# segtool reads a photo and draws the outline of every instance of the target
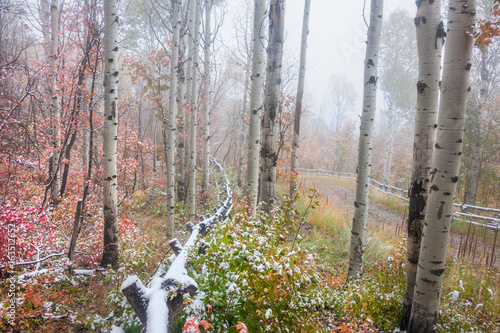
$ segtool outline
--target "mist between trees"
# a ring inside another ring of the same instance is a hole
[[[417,1],[412,14],[400,6],[378,0],[367,1],[357,18],[365,27],[365,59],[358,65],[364,76],[346,75],[343,68],[322,74],[329,79],[324,96],[308,93],[308,83],[315,78],[306,74],[319,55],[310,53],[311,36],[322,36],[322,43],[329,43],[329,36],[346,32],[312,30],[321,5],[301,0],[301,34],[290,38],[286,21],[288,7],[285,0],[238,0],[237,5],[224,0],[117,0],[42,1],[3,0],[0,4],[0,160],[1,195],[0,244],[6,250],[12,238],[17,250],[14,262],[1,252],[2,277],[18,275],[26,262],[36,262],[38,272],[41,258],[64,256],[74,229],[70,254],[86,253],[80,264],[92,269],[120,269],[124,234],[140,225],[128,215],[147,208],[162,218],[161,227],[152,234],[161,235],[163,243],[180,236],[185,222],[198,223],[201,216],[218,205],[220,180],[211,166],[210,155],[231,175],[235,206],[248,220],[279,216],[285,194],[292,198],[290,208],[293,212],[301,168],[357,174],[349,259],[345,272],[349,283],[356,283],[363,275],[366,229],[370,221],[369,180],[408,191],[408,260],[401,328],[413,332],[431,332],[437,321],[448,238],[455,203],[492,208],[500,208],[500,55],[499,5],[498,0]],[[279,181],[287,182],[288,194],[276,189]],[[163,196],[162,204],[143,204]],[[301,40],[290,47],[290,41]],[[300,50],[298,57],[291,50]]]

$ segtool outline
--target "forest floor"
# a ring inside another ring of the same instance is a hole
[[[301,247],[313,253],[320,265],[318,271],[327,286],[329,307],[320,322],[332,332],[361,332],[363,327],[371,327],[364,332],[393,331],[397,324],[404,287],[405,246],[404,241],[406,214],[406,203],[377,191],[372,191],[365,257],[365,271],[363,280],[357,285],[347,283],[345,277],[349,253],[350,224],[352,220],[355,191],[353,180],[312,177],[300,177],[299,184],[302,196],[297,205],[307,222],[300,231],[305,236]],[[120,285],[126,277],[135,274],[147,282],[168,254],[168,241],[164,234],[165,213],[164,196],[159,192],[137,191],[122,209],[120,225],[121,239],[120,269],[103,271],[96,271],[98,256],[90,261],[80,254],[72,265],[62,257],[48,260],[37,267],[21,267],[16,271],[26,277],[21,281],[18,277],[16,284],[18,303],[15,326],[8,326],[4,312],[0,311],[0,332],[93,332],[108,331],[112,323],[127,328],[125,332],[140,332],[133,312],[120,291]],[[479,322],[483,331],[490,331],[500,315],[500,283],[496,272],[478,265],[472,270],[469,261],[454,261],[449,264],[444,290],[442,310],[451,315],[442,319],[440,332],[470,331]],[[102,226],[97,219],[79,237],[79,249],[88,252],[96,251],[102,243],[100,238]],[[320,205],[309,211],[312,199],[307,198],[309,188],[318,188]],[[185,219],[180,219],[177,228],[177,236],[183,244],[188,234],[184,227]],[[0,294],[6,295],[10,286],[7,280],[0,280]],[[72,225],[68,225],[56,238],[65,239]],[[270,281],[262,281],[262,298],[266,295]],[[451,247],[458,249],[461,235],[456,234]],[[207,212],[213,209],[217,198],[211,198],[207,204]],[[247,240],[247,245],[263,251],[254,242]],[[235,262],[237,271],[241,269],[241,262]],[[235,205],[243,199],[235,195]],[[245,242],[244,237],[238,235],[238,242]],[[181,207],[180,215],[185,217],[185,209]],[[216,314],[215,308],[205,316]],[[218,321],[213,318],[209,322],[215,325]]]

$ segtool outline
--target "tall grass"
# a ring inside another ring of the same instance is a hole
[[[369,227],[367,233],[364,260],[365,269],[363,278],[353,283],[345,282],[349,256],[349,246],[352,215],[325,198],[319,198],[319,208],[308,212],[307,222],[313,227],[304,240],[304,244],[315,250],[325,262],[325,267],[330,267],[326,273],[328,281],[338,281],[331,284],[331,308],[337,318],[337,331],[350,327],[351,331],[358,331],[372,322],[377,329],[394,330],[398,325],[404,292],[406,257],[406,239],[401,235],[395,235],[394,231],[375,226]],[[484,260],[478,265],[464,259],[451,258],[450,250],[443,283],[440,314],[437,328],[437,332],[500,332],[500,276],[499,271],[484,264]],[[295,206],[300,210],[304,211],[308,201],[306,194],[311,183],[346,185],[350,186],[347,179],[339,179],[313,177],[309,182],[299,182],[299,191],[303,194]],[[401,212],[400,208],[394,207],[388,195],[372,190],[374,200],[385,203],[384,207]]]

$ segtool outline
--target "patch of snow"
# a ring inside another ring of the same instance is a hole
[[[75,274],[89,276],[93,275],[94,271],[95,270],[86,270],[80,269],[76,269],[73,271],[74,273]]]
[[[110,333],[125,333],[125,331],[120,327],[113,325],[111,325],[111,329]]]
[[[265,318],[268,319],[272,316],[272,311],[271,309],[267,309],[266,313],[265,314]]]

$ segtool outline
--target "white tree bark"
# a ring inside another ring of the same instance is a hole
[[[84,168],[85,173],[89,167],[89,156],[90,134],[90,130],[85,124],[82,128],[82,161]],[[83,94],[82,109],[83,113],[87,116],[89,113],[89,100],[86,98],[89,97],[88,88],[89,86],[88,79],[84,79],[84,83],[85,89],[84,87],[85,94]]]
[[[185,155],[185,141],[184,137],[185,133],[185,122],[184,109],[186,106],[186,95],[187,85],[185,73],[185,67],[182,61],[179,64],[178,82],[179,88],[178,112],[177,135],[177,154],[178,158],[177,169],[177,196],[179,201],[185,201],[185,161],[184,163]]]
[[[417,100],[414,131],[413,161],[411,181],[409,190],[410,196],[408,222],[407,253],[406,282],[400,329],[406,330],[408,326],[413,298],[423,227],[428,196],[428,189],[431,181],[432,157],[435,141],[436,125],[439,100],[439,89],[442,48],[445,40],[443,24],[441,20],[441,0],[436,0],[432,3],[426,1],[418,2],[417,13],[415,19],[419,67],[418,71],[417,94]]]
[[[196,142],[197,122],[198,96],[198,78],[199,56],[199,39],[200,31],[201,9],[201,0],[195,0],[195,12],[194,33],[192,34],[193,42],[193,57],[192,61],[193,65],[193,69],[191,85],[191,104],[190,127],[189,150],[189,171],[188,194],[189,217],[191,222],[195,222],[196,218],[196,160],[197,146]]]
[[[50,59],[49,64],[50,68],[49,81],[49,92],[51,100],[52,133],[52,152],[50,174],[52,181],[52,201],[54,205],[57,205],[60,200],[60,170],[59,166],[61,143],[60,134],[60,111],[57,84],[57,63],[58,55],[59,33],[59,13],[58,0],[51,0],[50,11]]]
[[[292,175],[290,185],[290,198],[294,197],[297,185],[298,154],[300,134],[300,125],[304,92],[305,79],[306,63],[307,39],[309,32],[309,17],[311,0],[305,0],[303,20],[301,40],[300,65],[299,77],[296,100],[296,104],[294,116],[294,125],[292,143],[291,170]]]
[[[183,172],[183,179],[184,196],[183,200],[189,205],[189,184],[190,150],[190,131],[190,122],[191,118],[190,115],[191,109],[194,66],[193,67],[194,51],[194,35],[196,15],[196,0],[189,0],[188,17],[188,27],[187,46],[188,52],[186,62],[186,82],[185,87],[186,91],[185,96],[185,101],[186,105],[183,111],[183,116],[184,120],[183,123],[184,127],[183,128],[184,134],[182,139],[184,143],[183,146],[184,149],[179,151],[179,155],[182,151],[185,154],[182,156],[183,166],[182,170]]]
[[[105,267],[110,264],[115,268],[118,261],[118,225],[117,216],[118,212],[117,199],[117,132],[118,124],[117,110],[118,66],[118,45],[117,41],[118,23],[117,5],[115,0],[104,0],[104,91],[105,95],[104,106],[103,147],[103,200],[104,222],[104,239],[103,256],[101,262],[101,266]]]
[[[469,86],[472,50],[474,42],[473,34],[476,4],[476,0],[450,0],[449,9],[447,42],[445,48],[445,55],[437,131],[430,188],[424,223],[423,236],[420,253],[410,320],[408,332],[432,332],[438,318],[441,290],[446,260],[446,252],[450,228],[453,215],[454,201],[459,173],[459,169],[463,142],[466,99]]]
[[[173,16],[172,29],[173,33],[172,44],[172,50],[170,62],[170,78],[169,101],[168,133],[167,138],[167,222],[167,238],[171,239],[174,235],[175,209],[175,143],[177,128],[176,124],[177,106],[176,96],[177,88],[177,80],[178,58],[179,51],[180,19],[180,10],[182,5],[180,0],[173,0]]]
[[[265,53],[264,42],[265,38],[264,27],[266,19],[266,0],[254,0],[253,40],[252,70],[251,79],[250,105],[248,143],[246,186],[246,193],[248,200],[248,204],[254,215],[257,204],[259,169],[260,126],[261,110],[263,106],[262,96],[263,92]]]
[[[278,155],[277,138],[278,122],[280,114],[281,98],[281,80],[284,33],[285,0],[271,0],[269,10],[269,44],[267,50],[267,64],[265,94],[264,114],[261,126],[261,175],[259,189],[260,201],[263,203],[262,210],[269,213],[276,200],[276,170]]]
[[[205,0],[205,33],[204,56],[204,82],[203,89],[204,93],[203,124],[202,130],[203,150],[202,182],[202,194],[207,191],[209,180],[209,162],[210,144],[209,139],[210,121],[209,117],[210,101],[210,68],[211,64],[210,60],[211,54],[211,41],[212,37],[211,30],[211,12],[213,1],[211,0]]]
[[[371,0],[370,25],[368,29],[366,54],[365,59],[363,103],[359,141],[356,194],[355,209],[351,234],[348,278],[352,278],[362,274],[367,218],[369,201],[369,185],[371,165],[371,155],[376,102],[377,82],[378,78],[377,74],[379,53],[380,37],[382,25],[383,4],[383,0]]]

